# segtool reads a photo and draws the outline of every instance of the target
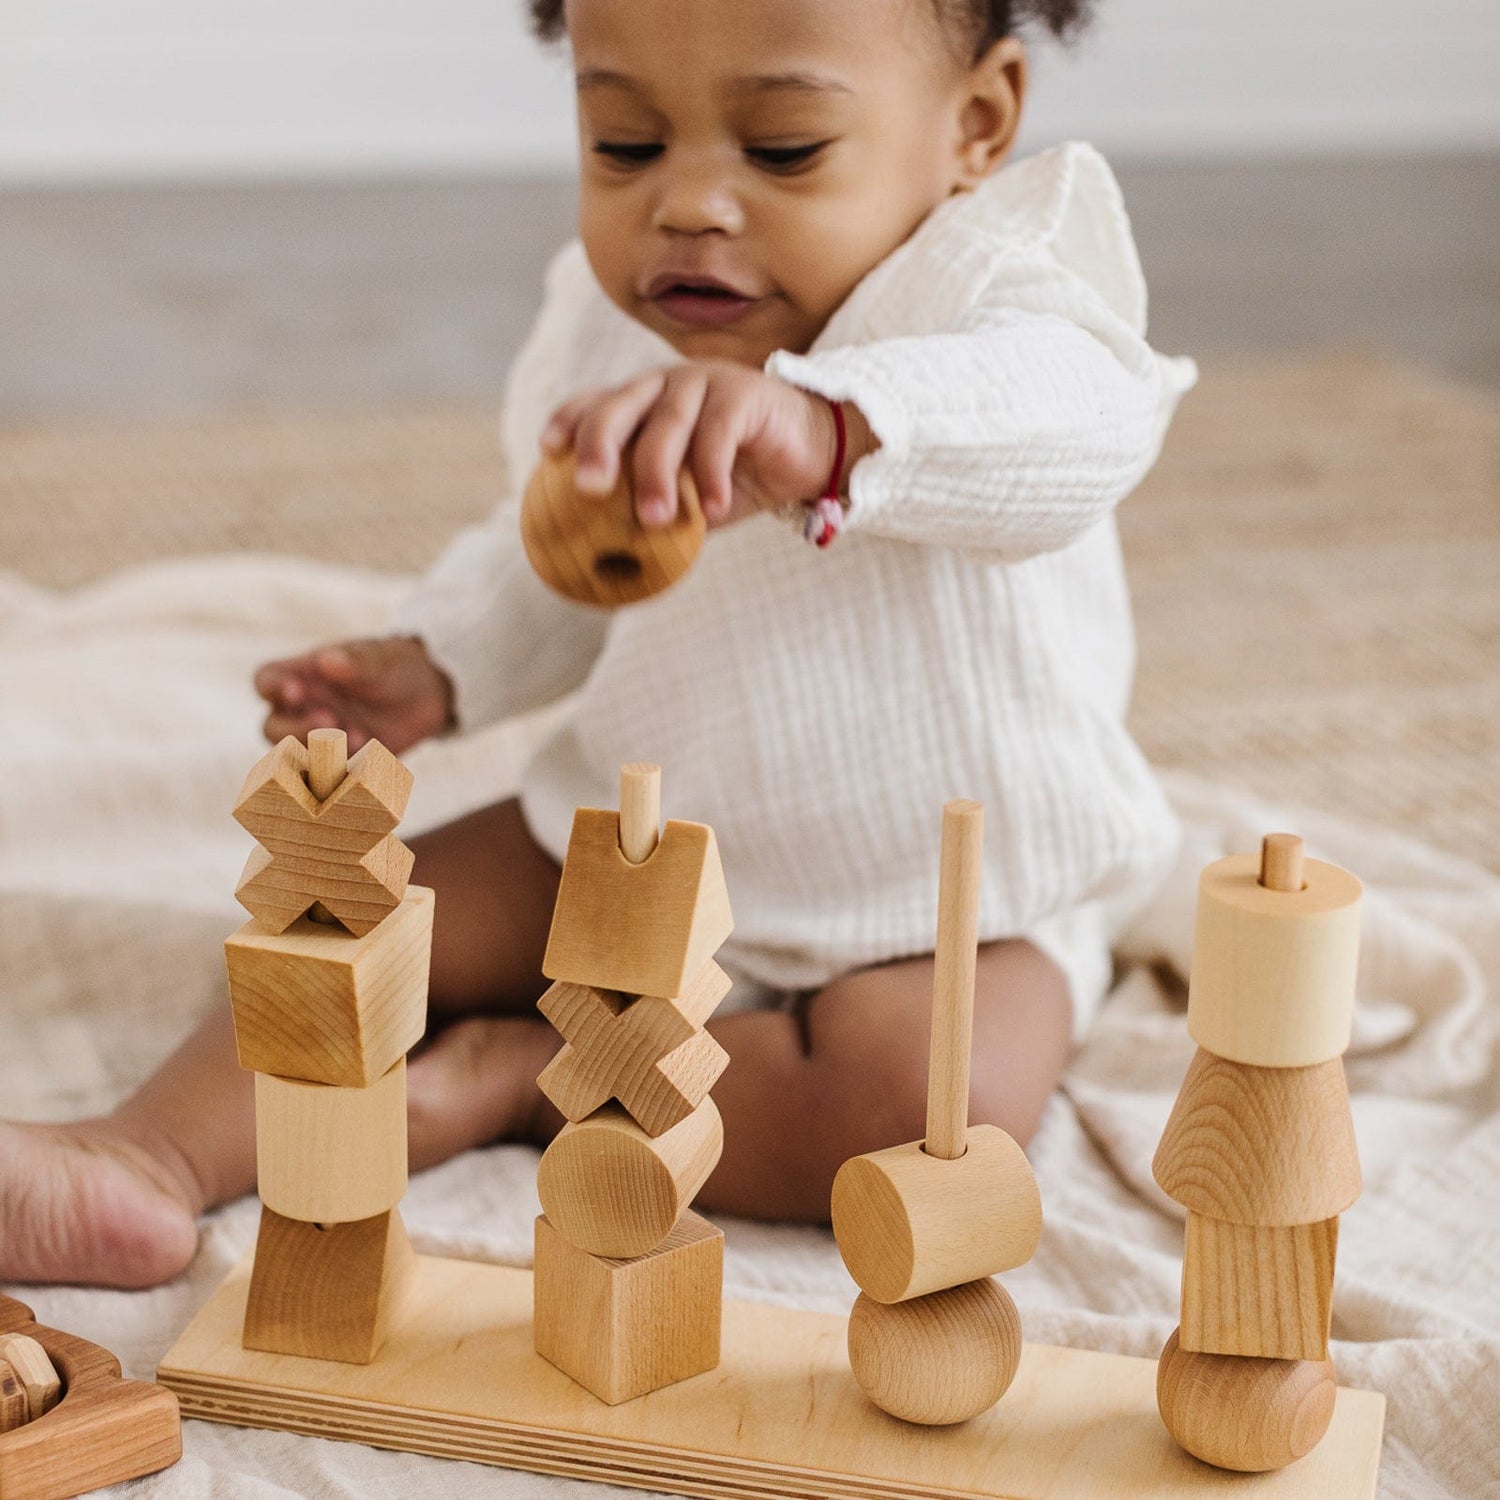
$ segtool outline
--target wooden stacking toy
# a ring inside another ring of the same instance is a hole
[[[1153,1172],[1163,1189],[1188,1210],[1180,1323],[1159,1361],[1158,1396],[1162,1418],[1175,1439],[1197,1457],[1223,1468],[1258,1472],[1286,1466],[1320,1442],[1333,1413],[1336,1380],[1328,1349],[1338,1218],[1359,1196],[1361,1179],[1342,1059],[1350,1034],[1358,952],[1360,884],[1341,868],[1304,858],[1300,838],[1270,834],[1260,854],[1217,861],[1202,874],[1189,996],[1189,1031],[1199,1045],[1154,1159]]]
[[[848,1160],[835,1177],[832,1202],[833,1229],[844,1263],[862,1290],[849,1322],[848,1351],[854,1374],[870,1398],[885,1411],[909,1421],[933,1426],[964,1421],[996,1404],[1014,1378],[1021,1351],[1020,1317],[1009,1295],[992,1276],[1025,1263],[1036,1249],[1043,1221],[1035,1176],[1015,1140],[996,1126],[967,1124],[983,818],[980,804],[956,800],[944,808],[932,1019],[926,1139]]]
[[[706,527],[696,487],[687,470],[679,476],[679,507],[675,519],[665,527],[646,529],[637,518],[628,449],[621,459],[620,477],[608,496],[581,493],[574,483],[575,455],[545,456],[527,485],[520,510],[523,545],[535,572],[552,589],[575,602],[604,607],[633,603],[665,590],[690,569],[703,544]]]
[[[312,730],[306,748],[287,737],[252,769],[236,806],[236,819],[259,839],[237,893],[253,919],[225,943],[239,1059],[255,1076],[258,1184],[263,1210],[243,1334],[246,1348],[358,1363],[370,1362],[385,1337],[412,1255],[397,1206],[408,1183],[405,1054],[424,1034],[434,901],[431,890],[408,884],[413,855],[393,836],[411,791],[411,774],[376,740],[349,759],[343,730]]]
[[[712,956],[733,928],[713,830],[673,820],[660,830],[660,769],[637,763],[621,769],[621,811],[577,810],[543,967],[554,982],[538,1005],[567,1043],[538,1078],[539,1085],[568,1121],[542,1157],[536,1184],[544,1212],[536,1224],[534,1340],[537,1352],[607,1403],[616,1404],[713,1368],[720,1358],[723,1234],[690,1211],[691,1201],[720,1159],[723,1126],[709,1093],[729,1059],[703,1026],[730,986]]]

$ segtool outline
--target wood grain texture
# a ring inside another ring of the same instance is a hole
[[[1249,1225],[1311,1224],[1338,1216],[1358,1198],[1362,1181],[1342,1060],[1337,1059],[1303,1068],[1262,1068],[1226,1060],[1200,1048],[1191,1064],[1153,1160],[1153,1173],[1163,1190],[1189,1210],[1212,1218]]]
[[[620,849],[618,813],[580,807],[575,814],[543,966],[545,977],[638,995],[677,996],[683,992],[732,931],[733,924],[716,839],[708,826],[668,820],[656,849],[643,864],[631,864]]]
[[[715,1371],[609,1408],[533,1352],[532,1276],[524,1270],[419,1257],[414,1290],[379,1359],[369,1366],[321,1364],[244,1350],[239,1342],[249,1267],[237,1270],[186,1330],[157,1372],[194,1416],[244,1425],[267,1426],[470,1460],[708,1497],[789,1496],[852,1500],[1195,1500],[1225,1494],[1227,1479],[1188,1456],[1166,1435],[1155,1407],[1155,1361],[1028,1345],[1007,1398],[967,1424],[917,1433],[873,1407],[848,1369],[845,1318],[759,1303],[725,1302],[722,1359]],[[1255,1482],[1255,1500],[1373,1500],[1385,1400],[1375,1393],[1342,1390],[1327,1437],[1300,1465]]]
[[[597,1257],[575,1247],[542,1216],[535,1221],[534,1344],[536,1352],[607,1404],[615,1405],[715,1368],[720,1358],[723,1250],[723,1232],[688,1211],[660,1246],[646,1256],[627,1260]]]
[[[930,1156],[953,1160],[964,1154],[968,1121],[979,900],[983,849],[983,806],[977,802],[958,799],[943,807],[938,911],[934,966],[925,1147]]]
[[[906,1422],[924,1425],[948,1425],[970,1420],[999,1401],[1013,1381],[1022,1352],[1022,1322],[1012,1298],[996,1280],[985,1278],[888,1306],[861,1294],[849,1315],[848,1348],[852,1372],[867,1395],[880,1409]]]
[[[250,1071],[340,1087],[365,1088],[375,1083],[423,1037],[426,1021],[434,899],[432,890],[411,884],[398,908],[362,938],[300,918],[279,934],[266,933],[254,919],[225,941],[225,951],[239,1062]]]
[[[405,1192],[407,1181],[406,1063],[403,1057],[375,1083],[364,1089],[343,1088],[255,1074],[258,1191],[264,1204],[281,1216],[310,1223],[335,1224],[368,1219],[396,1206]]]
[[[618,1106],[609,1104],[585,1121],[567,1124],[543,1154],[537,1174],[537,1191],[545,1215],[555,1229],[582,1250],[603,1257],[630,1259],[648,1254],[665,1241],[720,1158],[723,1144],[723,1123],[711,1098],[706,1098],[688,1119],[653,1139]]]
[[[50,1412],[63,1394],[60,1377],[42,1345],[32,1337],[17,1333],[0,1334],[0,1359],[11,1369],[25,1391],[29,1421]]]
[[[1020,1146],[996,1125],[969,1126],[964,1154],[952,1161],[928,1155],[917,1142],[849,1159],[836,1174],[832,1195],[832,1227],[845,1265],[866,1296],[879,1303],[897,1303],[1023,1265],[1035,1251],[1042,1229],[1042,1204],[1034,1174]]]
[[[1182,1349],[1175,1331],[1165,1347],[1158,1363],[1158,1405],[1165,1427],[1187,1452],[1219,1468],[1255,1473],[1280,1469],[1311,1453],[1328,1432],[1336,1407],[1336,1379],[1331,1361],[1295,1361],[1194,1353]],[[1342,1490],[1328,1489],[1327,1496],[1342,1495]]]
[[[1361,887],[1353,874],[1319,860],[1305,860],[1303,888],[1293,892],[1270,890],[1260,884],[1260,855],[1235,855],[1210,864],[1201,874],[1189,992],[1188,1030],[1198,1045],[1224,1058],[1264,1067],[1305,1067],[1340,1057],[1349,1044],[1358,957]]]
[[[249,1285],[241,1327],[245,1348],[357,1364],[369,1364],[383,1344],[408,1283],[414,1258],[400,1214],[394,1209],[361,1221],[324,1227],[289,1219],[263,1208],[257,1243],[254,1277]]]
[[[1179,1342],[1184,1351],[1298,1360],[1327,1359],[1339,1219],[1333,1218],[1317,1224],[1263,1227],[1226,1223],[1190,1212],[1187,1219]]]

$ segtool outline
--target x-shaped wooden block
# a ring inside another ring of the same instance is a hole
[[[580,1121],[615,1098],[650,1136],[658,1136],[692,1114],[718,1079],[730,1059],[721,1046],[702,1027],[732,985],[727,975],[710,960],[681,995],[673,998],[629,995],[566,981],[555,982],[539,1002],[539,1009],[568,1042],[537,1079],[541,1089],[569,1121]]]
[[[412,775],[379,741],[369,741],[349,762],[344,780],[320,803],[307,784],[307,751],[295,738],[287,737],[251,770],[236,805],[234,817],[263,847],[252,852],[235,895],[269,932],[280,934],[316,904],[356,937],[372,931],[403,899],[415,858],[393,835],[411,793]]]

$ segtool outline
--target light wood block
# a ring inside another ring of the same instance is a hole
[[[717,1163],[723,1147],[723,1123],[711,1098],[705,1098],[691,1116],[653,1139],[620,1107],[609,1104],[583,1122],[566,1124],[540,1159],[536,1187],[544,1213],[554,1228],[579,1248],[602,1257],[632,1259],[648,1254],[664,1242]]]
[[[1188,1213],[1182,1289],[1182,1318],[1179,1341],[1185,1351],[1296,1360],[1322,1360],[1327,1357],[1339,1219],[1306,1225],[1260,1227],[1227,1223]]]
[[[1200,1046],[1221,1057],[1262,1067],[1306,1067],[1342,1056],[1350,1037],[1359,941],[1361,885],[1353,875],[1324,861],[1305,860],[1302,890],[1277,892],[1260,884],[1261,855],[1232,856],[1209,865],[1201,875],[1189,992],[1188,1031]]]
[[[1022,1322],[1013,1300],[997,1281],[986,1278],[888,1306],[860,1294],[849,1317],[848,1346],[851,1368],[864,1391],[877,1406],[894,1417],[920,1425],[946,1425],[967,1421],[995,1405],[1013,1381],[1022,1354]]]
[[[1342,1061],[1337,1059],[1303,1068],[1262,1068],[1228,1061],[1200,1049],[1193,1059],[1153,1160],[1153,1172],[1164,1191],[1191,1211],[1220,1220],[1249,1225],[1311,1224],[1338,1216],[1358,1198],[1362,1181]]]
[[[365,1089],[340,1088],[259,1074],[255,1078],[258,1188],[263,1204],[284,1217],[312,1223],[335,1224],[364,1220],[395,1207],[405,1192],[408,1172],[405,1058]]]
[[[303,917],[275,936],[251,921],[226,941],[225,949],[239,1060],[250,1071],[340,1087],[363,1088],[375,1083],[420,1040],[425,1030],[434,897],[428,888],[412,885],[389,917],[360,939]]]
[[[166,1468],[182,1457],[181,1427],[176,1396],[156,1383],[122,1380],[119,1362],[106,1350],[70,1334],[37,1324],[25,1304],[0,1294],[0,1332],[22,1334],[40,1344],[63,1384],[63,1394],[50,1412],[0,1437],[0,1495],[6,1500],[63,1500]]]
[[[400,1214],[394,1209],[362,1221],[324,1227],[292,1220],[263,1208],[257,1244],[255,1273],[248,1290],[242,1323],[243,1343],[249,1349],[359,1364],[368,1364],[381,1348],[408,1284],[414,1259]]]
[[[9,1432],[25,1425],[31,1419],[26,1390],[12,1366],[6,1360],[0,1359],[0,1434]]]
[[[988,1124],[969,1126],[965,1153],[952,1161],[926,1154],[921,1143],[912,1143],[849,1159],[836,1174],[832,1197],[833,1230],[846,1267],[865,1294],[878,1303],[895,1303],[980,1279],[1023,1264],[1034,1253],[1042,1231],[1042,1207],[1035,1177],[1019,1145],[1000,1128]]]
[[[682,994],[732,931],[733,923],[715,836],[707,825],[668,820],[653,853],[639,865],[626,859],[619,842],[619,815],[613,811],[579,808],[575,815],[543,966],[545,977],[637,995],[674,996]]]
[[[1158,1405],[1164,1425],[1185,1450],[1215,1467],[1244,1472],[1279,1470],[1313,1452],[1334,1422],[1338,1395],[1332,1362],[1245,1358],[1183,1351],[1175,1331],[1160,1357],[1158,1369]],[[1341,1489],[1329,1488],[1326,1495],[1342,1495]]]
[[[0,1360],[9,1366],[25,1390],[29,1420],[34,1420],[52,1410],[62,1395],[61,1380],[45,1350],[37,1340],[20,1333],[0,1333]]]
[[[865,1398],[848,1366],[844,1317],[763,1304],[725,1303],[721,1362],[715,1371],[610,1408],[533,1352],[532,1279],[529,1271],[419,1257],[413,1289],[378,1360],[368,1366],[336,1365],[248,1351],[240,1347],[249,1266],[231,1275],[164,1359],[157,1377],[180,1394],[186,1414],[242,1425],[267,1426],[488,1463],[706,1497],[780,1496],[840,1500],[1191,1500],[1226,1494],[1229,1480],[1186,1455],[1168,1436],[1156,1412],[1155,1361],[1028,1344],[1007,1399],[966,1424],[918,1432],[880,1412]],[[1256,1500],[1373,1500],[1385,1400],[1375,1393],[1340,1390],[1327,1436],[1299,1465],[1253,1483]]]
[[[538,1354],[611,1406],[715,1368],[719,1360],[722,1295],[723,1233],[696,1214],[686,1212],[660,1247],[633,1261],[596,1257],[575,1247],[543,1217],[536,1219],[534,1344]]]
[[[402,901],[413,864],[412,852],[393,837],[413,785],[410,772],[378,741],[370,741],[348,761],[347,773],[327,800],[318,801],[308,784],[308,753],[296,739],[288,736],[252,768],[237,801],[233,816],[260,844],[247,863],[235,896],[267,931],[280,933],[316,904],[357,937],[369,932]]]

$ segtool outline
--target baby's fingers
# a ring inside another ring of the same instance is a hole
[[[291,712],[274,709],[264,720],[262,728],[266,739],[275,745],[288,736],[305,741],[307,733],[313,729],[339,727],[335,714],[327,708],[318,708],[305,712]]]
[[[577,427],[584,414],[606,394],[602,389],[594,388],[574,395],[557,408],[549,418],[541,434],[540,447],[551,456],[559,456],[575,446]]]
[[[722,524],[730,518],[733,502],[733,469],[746,434],[742,407],[715,395],[711,390],[706,400],[692,439],[689,462],[699,493],[705,519],[710,526]]]
[[[575,482],[579,490],[586,493],[607,494],[618,481],[621,452],[644,417],[661,395],[666,382],[663,372],[655,371],[601,397],[597,397],[580,418],[574,434],[574,447],[576,455]]]
[[[675,374],[649,412],[636,443],[632,464],[637,514],[643,526],[661,526],[670,523],[677,512],[679,475],[704,406],[709,383],[699,371],[689,369]]]

